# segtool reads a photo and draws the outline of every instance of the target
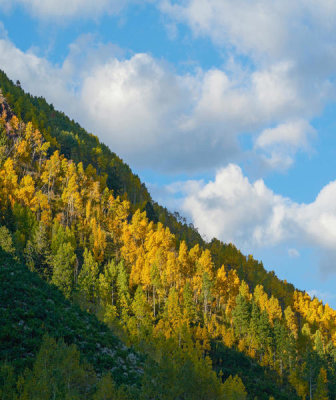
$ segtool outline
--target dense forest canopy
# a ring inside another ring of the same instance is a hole
[[[30,96],[0,73],[0,122],[0,229],[2,301],[1,356],[0,388],[3,398],[32,398],[35,388],[53,398],[229,399],[327,399],[336,397],[336,312],[327,305],[279,279],[251,256],[245,257],[233,244],[224,244],[215,239],[208,243],[203,240],[195,228],[152,201],[147,189],[123,162],[94,136],[56,110],[43,99]],[[119,351],[119,366],[110,365],[111,361],[89,347],[101,343],[87,340],[85,346],[78,328],[87,317],[87,330],[105,337],[105,352]],[[57,297],[58,308],[67,316],[75,312],[78,323],[57,332],[57,321],[44,321],[45,311]],[[69,358],[74,366],[68,387],[62,387]],[[8,301],[14,297],[15,286],[22,295],[14,311]],[[28,346],[21,363],[17,361],[17,347]],[[40,298],[39,306],[28,301],[29,291]],[[30,343],[34,328],[39,332],[38,339]],[[117,370],[122,362],[125,367],[125,378]],[[118,338],[108,337],[107,325]],[[42,365],[51,365],[46,376]]]

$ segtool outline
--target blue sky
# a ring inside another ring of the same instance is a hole
[[[336,307],[336,136],[335,100],[336,88],[336,4],[322,0],[313,2],[307,0],[272,2],[268,0],[152,0],[144,1],[128,0],[0,0],[0,67],[14,80],[19,79],[25,89],[35,95],[41,95],[58,108],[77,120],[119,154],[146,183],[155,199],[187,216],[207,239],[216,236],[261,259],[267,269]]]

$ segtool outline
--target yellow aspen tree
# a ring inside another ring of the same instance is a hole
[[[282,318],[282,311],[281,307],[277,298],[276,298],[272,295],[271,297],[266,304],[266,310],[268,314],[271,326],[273,326],[275,320],[277,319],[281,320]]]
[[[68,166],[62,165],[65,167],[66,173],[63,182],[64,187],[62,193],[61,198],[65,208],[66,218],[66,224],[70,225],[77,215],[82,209],[82,200],[79,191],[79,187],[77,181],[77,176],[76,167],[73,162],[68,162]]]
[[[187,274],[188,274],[188,277],[192,277],[194,274],[196,270],[196,266],[197,262],[201,255],[201,250],[199,245],[197,243],[194,247],[189,250],[189,259],[190,261],[189,266],[190,268]]]
[[[31,209],[35,208],[36,202],[36,198],[34,197],[35,191],[35,184],[33,178],[29,175],[25,175],[21,181],[18,188],[17,188],[15,192],[15,196],[19,202],[20,202]]]
[[[216,306],[219,310],[222,306],[225,310],[228,294],[228,277],[224,265],[222,265],[218,270],[216,276],[214,291],[215,289],[216,302]]]
[[[259,307],[261,311],[267,310],[266,309],[267,307],[268,297],[264,290],[263,286],[259,284],[259,285],[256,286],[254,290],[253,297],[255,301]]]
[[[230,314],[235,306],[236,302],[236,298],[239,292],[239,290],[241,283],[239,278],[235,270],[230,270],[227,275],[228,285],[228,297],[227,301],[226,314]]]
[[[121,201],[120,197],[114,198],[113,194],[109,194],[106,206],[107,208],[106,213],[104,213],[104,223],[109,234],[116,247],[119,249],[122,245],[123,241],[129,243],[131,237],[131,233],[128,228],[127,220],[130,210],[130,206],[128,201]]]
[[[221,328],[221,332],[222,340],[225,345],[226,346],[230,348],[233,347],[233,346],[235,342],[235,337],[234,332],[232,327],[229,328],[224,325],[222,325]]]
[[[41,190],[39,190],[35,193],[34,200],[34,205],[32,209],[33,211],[37,213],[38,219],[42,221],[47,226],[51,224],[52,216],[51,208],[46,194],[43,194]]]
[[[145,252],[142,246],[136,251],[135,257],[135,261],[131,264],[130,281],[129,280],[130,287],[133,287],[142,283],[142,271],[144,270],[145,262]]]
[[[291,307],[289,306],[285,309],[284,314],[287,326],[295,339],[299,338],[298,337],[298,326],[297,319]]]
[[[59,186],[60,180],[60,175],[61,169],[60,169],[63,156],[60,156],[58,151],[56,151],[43,163],[40,178],[46,189],[48,200],[53,199],[54,195],[54,190],[55,184]]]
[[[92,218],[90,223],[91,227],[91,237],[90,239],[92,251],[96,261],[101,262],[103,263],[106,246],[106,235],[105,233],[98,222],[97,222],[95,218]]]
[[[0,171],[0,187],[1,205],[4,209],[8,203],[12,206],[14,205],[16,195],[15,194],[18,187],[18,177],[14,168],[14,164],[12,158],[8,158],[5,162]]]
[[[191,270],[187,244],[186,245],[185,241],[181,241],[180,243],[178,255],[179,270],[180,270],[182,275],[185,279],[189,277],[190,270]]]
[[[240,285],[239,290],[239,294],[244,297],[247,301],[250,301],[252,297],[249,290],[248,284],[243,280]]]

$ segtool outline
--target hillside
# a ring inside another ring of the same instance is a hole
[[[16,370],[20,372],[27,367],[31,367],[41,344],[43,336],[47,334],[57,339],[63,339],[68,344],[75,344],[88,362],[93,365],[97,373],[113,371],[114,380],[118,383],[139,384],[143,373],[143,359],[135,352],[125,346],[111,331],[107,326],[99,322],[96,317],[83,311],[77,306],[68,301],[56,287],[48,284],[35,273],[31,272],[24,266],[0,250],[0,316],[2,323],[0,329],[0,359],[13,364]]]
[[[285,306],[292,305],[294,289],[292,285],[279,280],[273,272],[267,272],[261,262],[245,256],[232,244],[225,244],[215,239],[209,243],[205,243],[201,236],[193,226],[185,223],[182,217],[175,213],[172,213],[152,200],[145,186],[124,162],[95,136],[87,132],[77,123],[69,118],[62,112],[55,110],[53,106],[48,104],[44,98],[32,96],[24,91],[21,87],[16,85],[0,69],[0,87],[10,106],[17,116],[27,123],[31,121],[40,131],[46,140],[50,142],[49,156],[53,151],[57,150],[66,157],[77,162],[82,162],[85,168],[90,164],[95,170],[89,172],[100,176],[100,183],[113,190],[116,196],[120,195],[130,200],[133,210],[145,210],[148,218],[154,222],[159,222],[168,227],[175,236],[177,242],[183,239],[190,248],[197,244],[203,247],[207,246],[211,252],[215,263],[218,268],[224,265],[237,271],[240,279],[244,279],[249,285],[252,291],[259,284],[263,285],[267,293],[275,295]]]
[[[316,399],[335,396],[336,311],[279,280],[251,257],[245,257],[232,245],[226,245],[215,240],[209,243],[182,240],[186,232],[194,232],[193,239],[198,232],[172,218],[168,225],[175,225],[173,230],[161,223],[149,197],[143,202],[137,200],[132,184],[128,192],[108,185],[108,168],[85,141],[94,138],[64,116],[55,112],[53,119],[64,121],[77,129],[78,150],[84,158],[85,150],[91,163],[65,157],[66,147],[59,144],[66,135],[55,125],[51,128],[41,110],[47,110],[45,100],[39,100],[43,106],[29,106],[30,97],[8,81],[2,92],[10,98],[9,88],[19,95],[12,108],[1,96],[0,195],[1,247],[11,251],[26,267],[19,267],[16,261],[5,261],[2,275],[8,295],[4,319],[10,321],[4,333],[7,342],[21,343],[11,326],[31,329],[30,323],[36,324],[39,340],[34,344],[27,339],[27,359],[37,353],[44,330],[71,343],[75,343],[97,372],[106,363],[106,369],[111,370],[115,367],[96,353],[96,336],[108,329],[94,318],[75,310],[69,301],[78,305],[118,332],[125,342],[147,356],[140,394],[145,398],[186,399],[234,398],[234,390],[238,390],[242,399],[246,387],[249,398],[304,399],[311,394]],[[57,320],[49,319],[52,305],[43,293],[52,285],[56,286],[60,313]],[[83,345],[74,328],[88,318],[93,321],[89,330],[92,334]],[[14,293],[23,290],[23,297],[31,293],[31,303],[21,302],[10,320]],[[111,334],[109,343],[102,343],[105,347],[114,346],[121,352],[119,366],[128,353]],[[132,182],[133,176],[128,167],[119,167],[122,172],[127,170],[128,182]],[[107,150],[107,164],[111,166],[114,155]],[[124,383],[119,372],[113,378],[117,384]],[[14,345],[6,346],[2,352],[17,351]],[[117,167],[113,173],[122,180],[123,174]],[[10,352],[7,360],[20,363]],[[27,109],[18,108],[21,100]],[[77,322],[73,326],[68,320],[73,318]],[[106,167],[98,169],[97,162]],[[28,115],[35,123],[27,122]],[[229,375],[240,375],[232,380]],[[23,120],[15,116],[17,111]],[[115,185],[112,174],[111,185]]]

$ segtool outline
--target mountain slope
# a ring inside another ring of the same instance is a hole
[[[92,165],[103,182],[118,195],[126,196],[131,202],[133,211],[137,209],[145,210],[149,219],[155,222],[159,221],[169,228],[171,232],[175,235],[176,241],[184,240],[190,248],[199,243],[201,247],[205,246],[211,251],[215,265],[219,268],[223,265],[236,270],[240,279],[244,279],[249,285],[252,291],[259,284],[263,285],[265,290],[269,295],[273,294],[284,306],[293,305],[294,286],[278,279],[273,272],[267,272],[261,263],[251,258],[247,258],[232,244],[225,244],[215,239],[209,243],[205,243],[201,236],[193,226],[188,224],[176,213],[172,213],[152,200],[150,195],[145,186],[124,162],[95,136],[86,132],[79,124],[70,119],[62,112],[55,110],[53,106],[48,104],[44,98],[32,96],[24,91],[21,87],[16,85],[0,69],[0,87],[14,113],[25,122],[33,121],[34,125],[39,128],[45,139],[51,143],[49,154],[58,149],[64,156],[77,162],[82,162],[84,166]]]
[[[0,220],[7,228],[1,227],[0,246],[5,249],[13,238],[16,254],[29,268],[62,291],[63,295],[96,315],[110,326],[117,325],[129,342],[151,355],[152,361],[146,368],[148,396],[153,396],[154,386],[160,383],[162,393],[169,392],[172,399],[183,397],[186,389],[193,399],[197,395],[193,382],[202,382],[203,398],[218,398],[226,391],[225,386],[212,370],[222,371],[226,379],[230,368],[224,359],[240,352],[241,377],[250,390],[250,397],[267,386],[266,394],[257,394],[265,400],[270,393],[280,398],[293,398],[293,387],[300,397],[328,389],[331,397],[335,395],[335,374],[336,312],[323,304],[264,271],[263,267],[250,257],[246,258],[232,245],[225,245],[215,240],[208,244],[189,246],[164,225],[148,219],[139,204],[132,204],[123,197],[116,197],[114,191],[106,187],[106,175],[67,158],[57,150],[58,146],[51,134],[45,131],[44,138],[31,122],[26,124],[15,116],[5,99],[1,98],[0,134]],[[255,366],[253,374],[259,384],[255,385],[248,372],[248,365]],[[181,372],[191,378],[179,383]],[[34,306],[32,316],[44,314]],[[44,140],[49,135],[51,142]],[[65,328],[64,335],[70,334]],[[52,329],[58,330],[56,323]]]
[[[92,364],[98,373],[111,371],[116,382],[131,385],[140,382],[143,372],[143,359],[134,351],[124,345],[111,331],[107,326],[99,322],[96,317],[83,311],[77,306],[68,301],[57,288],[46,283],[35,273],[31,272],[23,265],[0,250],[0,318],[2,322],[0,328],[0,359],[13,363],[18,371],[31,366],[39,349],[44,335],[48,334],[56,339],[63,338],[67,344],[75,344],[88,361]]]

